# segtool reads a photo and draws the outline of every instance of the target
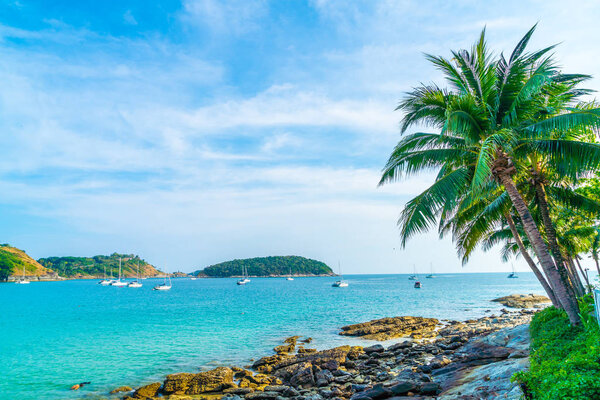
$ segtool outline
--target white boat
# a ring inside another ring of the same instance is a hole
[[[121,274],[122,270],[121,265],[121,257],[119,260],[119,272],[118,279],[113,281],[111,284],[111,286],[119,287],[123,287],[128,285],[128,283],[124,281],[121,281]]]
[[[22,277],[15,281],[16,284],[29,284],[30,282],[29,280],[25,279],[25,266],[23,266],[23,273]]]
[[[416,267],[413,263],[413,274],[409,276],[408,280],[415,280],[415,282],[418,278],[417,274],[416,273]]]
[[[332,287],[348,287],[348,283],[343,280],[343,276],[341,272],[341,266],[339,262],[338,263],[338,268],[340,279],[336,281],[332,284]]]
[[[169,290],[173,287],[172,286],[170,275],[168,277],[168,285],[167,282],[167,277],[165,274],[164,283],[154,286],[153,290],[160,290],[162,291]]]
[[[195,280],[198,278],[194,277],[191,277],[190,280]]]
[[[111,285],[110,284],[114,281],[107,279],[106,272],[106,266],[104,266],[104,279],[98,282],[98,284],[105,286]]]
[[[237,285],[244,285],[250,282],[250,278],[249,280],[247,273],[247,270],[245,266],[243,266],[242,269],[242,277],[237,281]]]
[[[287,278],[285,279],[288,281],[292,281],[295,279],[292,277],[291,270],[291,266],[289,269],[289,274]]]
[[[139,288],[143,286],[140,279],[139,270],[139,263],[138,261],[137,268],[137,273],[136,280],[129,283],[127,286],[133,288]]]

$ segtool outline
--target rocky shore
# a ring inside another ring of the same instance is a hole
[[[528,324],[534,311],[528,310],[512,311],[502,310],[501,314],[461,322],[414,317],[387,318],[343,327],[340,334],[360,337],[378,341],[393,338],[407,338],[384,348],[380,342],[367,347],[343,346],[321,351],[308,347],[312,339],[296,336],[285,339],[283,344],[274,348],[274,354],[266,356],[245,367],[220,367],[200,373],[181,373],[168,375],[164,381],[151,383],[134,390],[128,387],[117,388],[122,400],[145,399],[191,400],[195,399],[218,400],[313,400],[456,399],[518,399],[521,394],[520,389],[510,382],[510,375],[528,366]]]

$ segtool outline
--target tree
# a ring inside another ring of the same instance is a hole
[[[414,234],[428,230],[438,223],[441,230],[457,214],[475,202],[485,193],[498,190],[505,193],[559,302],[573,324],[579,324],[577,301],[565,266],[555,261],[543,236],[517,184],[526,171],[519,170],[523,159],[532,154],[555,163],[562,173],[575,179],[582,173],[597,170],[600,166],[600,146],[573,138],[557,139],[554,132],[600,127],[600,109],[571,109],[567,107],[587,91],[575,89],[586,76],[560,74],[549,54],[554,45],[529,54],[524,51],[534,31],[535,25],[519,42],[507,60],[502,53],[496,60],[489,55],[483,30],[478,41],[471,50],[454,51],[452,62],[440,56],[426,55],[427,59],[444,73],[449,89],[444,89],[434,85],[421,85],[408,94],[398,107],[404,114],[401,125],[403,137],[393,151],[384,169],[380,184],[391,182],[412,174],[434,169],[438,171],[434,183],[422,193],[407,203],[399,218],[402,246]],[[440,129],[439,133],[406,133],[408,129],[418,124]],[[555,91],[559,85],[567,85],[569,89],[560,94],[564,99],[548,101],[547,97],[558,96]]]

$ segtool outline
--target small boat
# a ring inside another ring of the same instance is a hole
[[[112,280],[109,280],[106,275],[106,266],[104,266],[104,279],[98,282],[98,284],[105,286],[107,286],[111,284],[112,282]]]
[[[421,286],[421,282],[420,281],[416,281],[414,284],[414,288],[419,288],[420,290]]]
[[[338,263],[338,267],[340,279],[336,281],[332,284],[332,287],[348,287],[348,283],[343,280],[343,276],[341,272],[341,267],[339,261]]]
[[[15,281],[16,284],[28,284],[31,282],[25,278],[25,266],[23,266],[23,273],[22,277]]]
[[[519,278],[515,270],[514,265],[515,264],[511,264],[512,268],[512,272],[509,274],[507,278]]]
[[[129,283],[127,286],[133,288],[139,288],[143,286],[140,279],[139,270],[139,263],[138,261],[137,269],[137,273],[136,280]]]
[[[119,260],[119,272],[118,279],[113,281],[110,285],[112,286],[119,287],[124,287],[128,285],[128,283],[124,281],[121,281],[121,274],[122,270],[121,265],[121,257]]]
[[[194,277],[191,277],[190,280],[195,280],[198,278]]]
[[[291,266],[289,269],[289,274],[287,278],[285,279],[288,281],[293,281],[294,279],[292,277],[291,270]]]
[[[247,268],[244,266],[242,266],[242,277],[237,281],[237,285],[244,285],[250,282],[250,280],[248,277],[247,272]]]
[[[170,290],[172,288],[171,279],[169,275],[168,278],[168,285],[167,282],[167,276],[165,276],[165,278],[164,283],[161,284],[154,287],[153,290],[162,290],[162,291],[166,290]]]
[[[418,278],[416,272],[416,267],[413,263],[413,274],[409,276],[408,280],[417,280]]]
[[[426,275],[426,278],[429,279],[433,278],[436,276],[433,274],[433,270],[432,263],[430,263],[430,274]]]

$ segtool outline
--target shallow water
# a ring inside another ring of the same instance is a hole
[[[277,278],[254,278],[247,286],[237,286],[234,279],[174,279],[172,291],[158,292],[150,290],[159,280],[148,279],[140,289],[99,286],[96,281],[35,282],[29,285],[0,284],[0,369],[5,373],[0,382],[0,399],[11,398],[24,400],[45,399],[105,398],[109,390],[121,385],[137,386],[162,379],[166,374],[185,371],[192,372],[225,364],[247,365],[250,359],[266,355],[287,336],[300,335],[314,337],[311,347],[324,348],[342,344],[364,343],[359,340],[336,335],[340,326],[388,316],[407,315],[454,319],[465,319],[483,315],[486,310],[498,311],[502,306],[488,300],[513,293],[544,293],[532,273],[521,273],[519,279],[507,279],[505,274],[442,274],[433,279],[422,279],[423,289],[417,290],[405,275],[366,275],[344,276],[350,285],[346,288],[331,288],[334,278],[297,278],[293,281]],[[93,382],[78,392],[70,392],[70,385],[85,381]]]

